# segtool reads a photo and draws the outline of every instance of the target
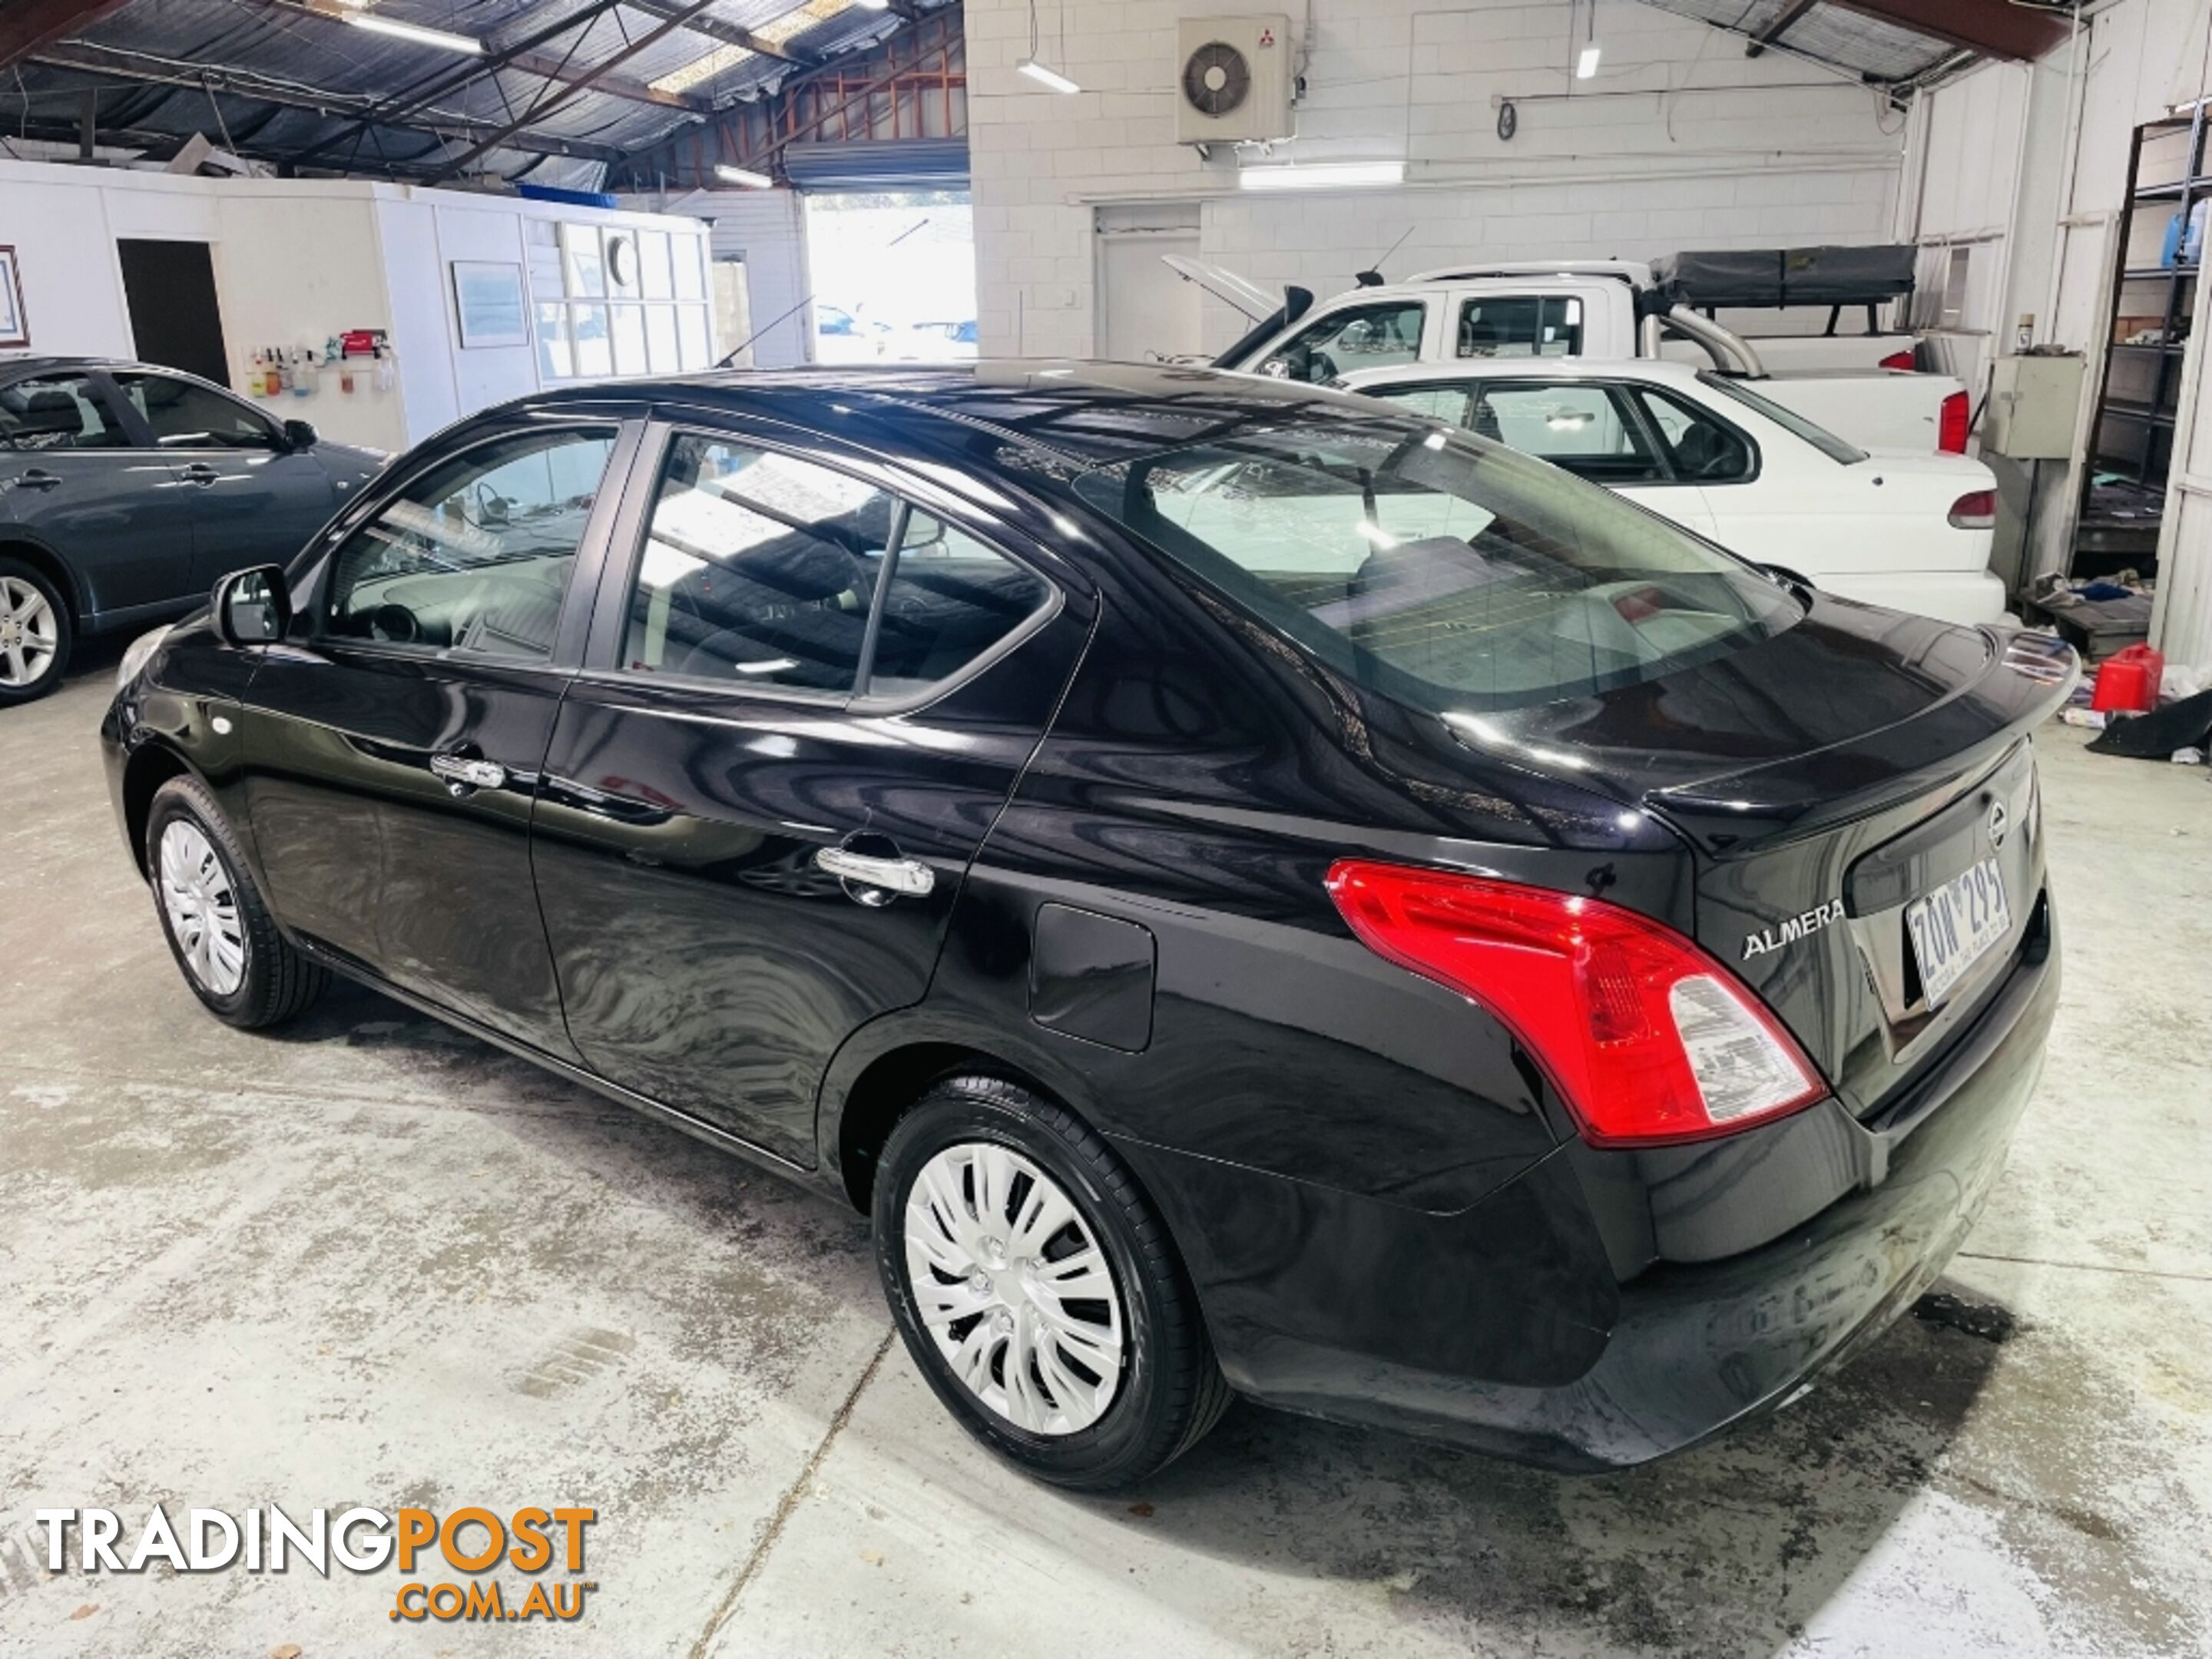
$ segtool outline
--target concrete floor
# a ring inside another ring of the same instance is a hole
[[[936,1406],[891,1335],[859,1218],[369,994],[345,988],[282,1036],[236,1035],[204,1016],[179,981],[108,817],[93,732],[112,673],[112,648],[54,699],[0,715],[0,1651],[45,1655],[373,1655],[1103,1654],[1890,1655],[2212,1654],[2212,791],[2203,771],[2095,757],[2054,727],[2045,762],[2069,986],[2046,1079],[1997,1196],[1946,1288],[2017,1320],[2002,1342],[1914,1317],[1779,1419],[1664,1464],[1607,1479],[1558,1479],[1451,1450],[1237,1407],[1208,1442],[1139,1497],[1085,1502],[1023,1481],[978,1452]],[[109,1505],[134,1533],[150,1503],[239,1509],[274,1500],[289,1509],[596,1504],[585,1618],[527,1634],[390,1621],[396,1574],[46,1575],[34,1507]]]

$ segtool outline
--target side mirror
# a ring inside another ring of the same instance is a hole
[[[301,419],[288,419],[283,422],[283,432],[287,446],[294,452],[303,452],[314,447],[319,441],[319,434],[312,423]]]
[[[280,567],[267,565],[232,572],[221,578],[213,587],[210,602],[216,628],[225,641],[234,647],[262,645],[283,639],[292,620],[292,607],[284,574]]]

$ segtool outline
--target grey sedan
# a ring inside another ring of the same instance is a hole
[[[24,358],[0,366],[0,706],[34,699],[58,684],[76,638],[157,623],[202,603],[216,578],[234,568],[287,561],[386,459],[381,452],[322,441],[306,421],[278,421],[212,382],[158,366],[82,359]]]

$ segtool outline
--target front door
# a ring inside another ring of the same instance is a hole
[[[95,374],[49,372],[15,380],[0,390],[0,524],[14,523],[64,561],[76,575],[85,610],[100,619],[139,611],[155,611],[192,592],[193,509],[191,489],[167,460],[148,447],[143,432],[134,432]]]
[[[1000,527],[957,525],[908,502],[936,496],[862,461],[801,459],[730,431],[669,432],[653,491],[634,495],[603,586],[589,659],[558,714],[534,832],[537,883],[574,1041],[601,1075],[805,1166],[814,1164],[814,1109],[819,1079],[839,1042],[871,1018],[923,997],[962,876],[1042,732],[1085,634],[1075,602],[1030,566],[1036,551]]]
[[[531,875],[528,827],[546,746],[576,653],[561,651],[564,612],[580,641],[583,599],[568,613],[578,550],[603,532],[626,429],[610,419],[509,429],[434,459],[333,533],[334,545],[296,585],[307,613],[294,640],[269,650],[249,691],[244,744],[255,841],[280,914],[313,943],[473,1021],[572,1060]]]
[[[176,469],[194,509],[192,588],[203,593],[229,571],[262,563],[288,564],[335,509],[337,501],[331,477],[310,453],[292,450],[271,420],[239,398],[181,377],[155,373],[123,372],[112,376],[119,395],[142,419],[159,450]]]

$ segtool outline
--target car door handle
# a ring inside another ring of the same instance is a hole
[[[454,754],[440,754],[432,756],[428,769],[458,794],[477,789],[501,788],[507,783],[508,775],[505,768],[495,762]]]
[[[216,469],[208,463],[198,462],[186,466],[183,471],[183,477],[190,482],[203,486],[210,485],[218,481],[220,475]]]
[[[817,850],[814,861],[820,870],[862,886],[880,890],[897,896],[919,897],[928,895],[934,887],[933,872],[915,859],[878,857],[856,853],[841,847],[824,847]]]
[[[21,474],[16,481],[19,487],[40,490],[47,490],[58,487],[64,481],[61,477],[39,468],[31,468]]]

